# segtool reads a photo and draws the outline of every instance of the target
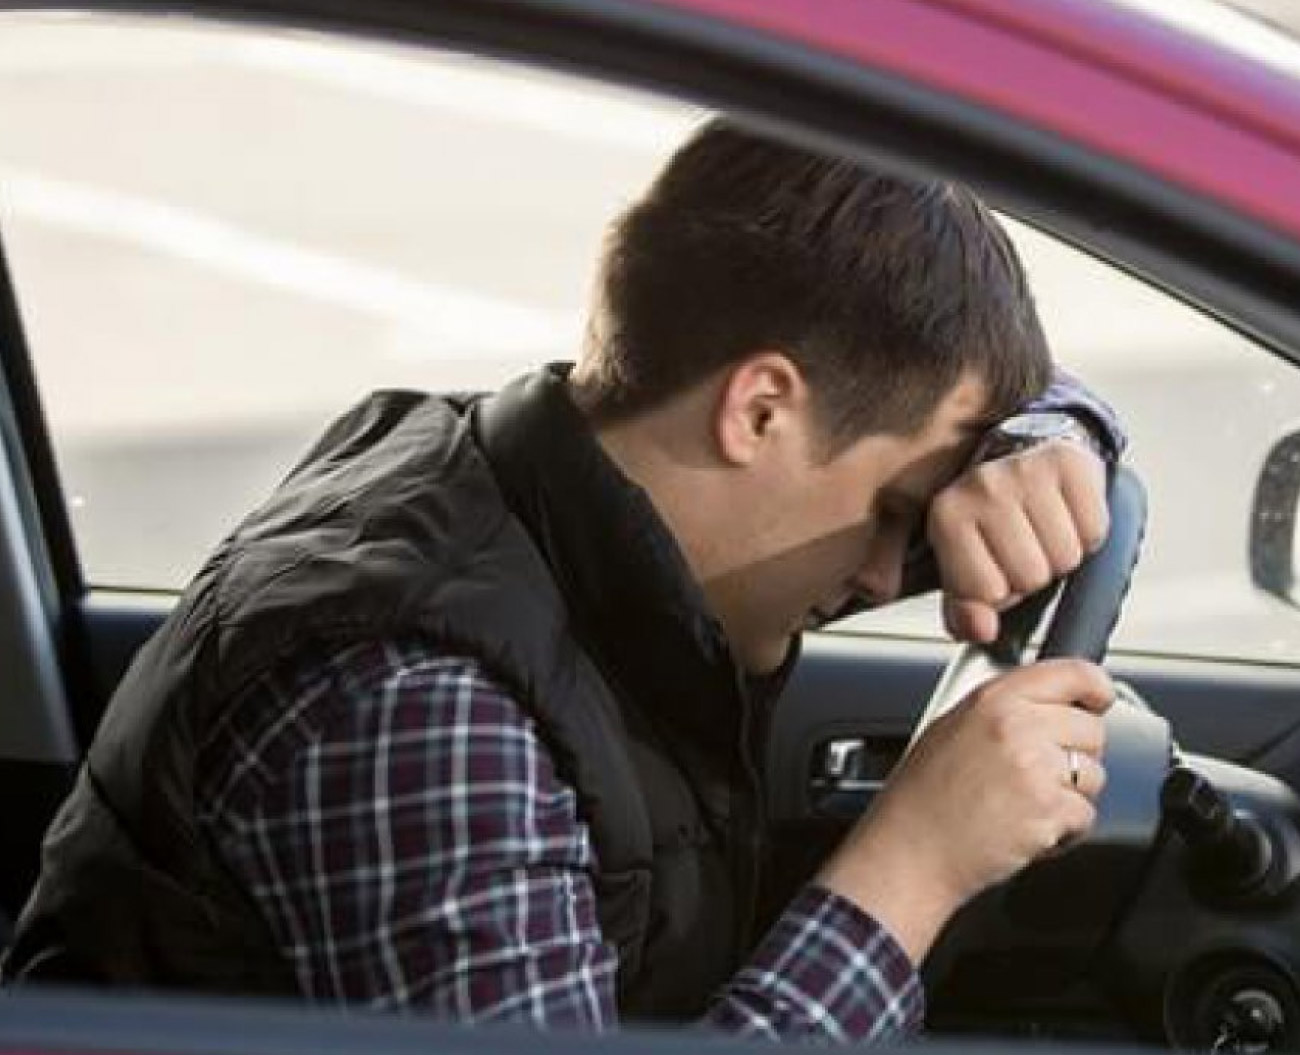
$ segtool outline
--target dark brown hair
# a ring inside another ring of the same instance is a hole
[[[945,181],[915,181],[871,171],[856,163],[804,151],[712,120],[678,150],[643,198],[613,225],[608,237],[582,368],[582,405],[599,425],[643,413],[752,352],[780,349],[796,363],[812,387],[829,445],[837,449],[868,433],[910,434],[922,426],[965,372],[973,372],[989,386],[991,417],[1001,417],[1047,386],[1051,367],[1045,339],[1016,251],[991,213],[965,187]]]

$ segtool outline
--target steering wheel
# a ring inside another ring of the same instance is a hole
[[[988,945],[991,937],[1004,944],[1067,944],[1085,954],[1100,943],[1132,895],[1161,821],[1160,790],[1172,762],[1172,741],[1168,724],[1120,686],[1119,697],[1106,716],[1107,738],[1103,761],[1108,779],[1097,804],[1097,822],[1086,837],[1034,863],[1008,882],[981,896],[954,918],[929,958],[926,974],[941,976],[967,952]],[[1037,658],[1078,657],[1101,662],[1120,612],[1138,558],[1146,522],[1146,491],[1134,473],[1122,467],[1113,474],[1108,493],[1111,525],[1106,542],[1062,582],[1028,599],[1003,616],[1000,636],[992,645],[963,645],[947,666],[913,734],[913,742],[937,719],[983,682],[1029,661],[1029,642],[1055,596],[1056,603]]]
[[[1106,715],[1105,787],[1097,803],[1097,821],[1087,836],[1038,859],[1011,879],[974,898],[949,922],[922,966],[929,998],[929,1026],[939,1032],[978,1028],[1000,1021],[1010,1029],[1043,1019],[1064,1036],[1086,1036],[1096,1024],[1131,1031],[1134,1038],[1200,1051],[1229,1038],[1252,1045],[1234,1050],[1294,1050],[1300,1047],[1300,852],[1300,794],[1275,776],[1229,762],[1180,751],[1176,760],[1169,725],[1120,682],[1117,699]],[[1111,530],[1106,544],[1064,582],[1038,656],[1103,658],[1135,565],[1145,524],[1145,495],[1135,475],[1120,470],[1109,487]],[[918,729],[918,733],[983,679],[1026,661],[1029,639],[1051,599],[1039,596],[1009,615],[996,645],[961,649],[942,676]]]
[[[1024,601],[1001,616],[999,637],[991,645],[964,644],[947,666],[918,724],[912,741],[921,735],[931,722],[957,704],[970,690],[997,674],[1023,664],[1030,640],[1051,601],[1060,596],[1037,657],[1041,658],[1078,657],[1100,662],[1103,658],[1137,562],[1146,523],[1146,499],[1144,489],[1133,471],[1122,467],[1114,473],[1108,489],[1111,528],[1102,547],[1086,558],[1074,573]]]

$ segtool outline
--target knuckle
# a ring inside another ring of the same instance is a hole
[[[968,696],[969,705],[976,710],[976,721],[983,724],[991,731],[1001,729],[1004,723],[1014,723],[1016,719],[1014,708],[1010,707],[1008,697],[1001,687],[999,681],[995,679],[971,691]]]
[[[985,704],[984,711],[986,716],[987,734],[994,744],[1004,749],[1013,749],[1019,738],[1020,720],[1014,709],[1004,706],[999,699]]]
[[[949,520],[964,507],[966,489],[965,485],[959,481],[944,488],[933,497],[929,505],[929,515],[931,520]]]
[[[1054,544],[1050,561],[1051,571],[1054,576],[1064,575],[1074,570],[1082,562],[1087,542],[1074,535],[1057,540]]]
[[[1031,788],[1038,788],[1046,771],[1039,751],[1025,744],[1013,741],[1008,746],[1008,755],[1007,764],[1012,771],[1022,777]]]
[[[1103,712],[1109,708],[1116,698],[1116,691],[1115,686],[1109,675],[1099,666],[1091,665],[1086,677],[1085,686],[1096,699],[1103,702],[1099,711]],[[1098,721],[1102,720],[1099,714]]]
[[[1004,572],[995,566],[985,563],[979,566],[968,569],[966,576],[968,593],[965,599],[996,605],[1006,600],[1011,595],[1011,587]]]
[[[1085,688],[1092,684],[1091,663],[1087,660],[1075,657],[1056,657],[1039,662],[1038,666],[1045,677],[1050,677],[1056,685]]]
[[[1055,444],[1044,444],[1040,444],[1027,450],[1014,467],[1023,479],[1038,481],[1058,475],[1061,465],[1060,452]]]
[[[985,463],[968,476],[966,490],[974,501],[985,504],[997,501],[1008,489],[1017,471],[1017,457],[1009,457]]]
[[[1096,683],[1097,675],[1100,669],[1097,665],[1086,659],[1075,657],[1069,657],[1062,660],[1063,666],[1070,676],[1076,678],[1085,683]]]
[[[1030,836],[1033,856],[1037,857],[1050,851],[1058,845],[1062,837],[1062,824],[1054,818],[1050,818],[1032,826]]]
[[[1014,567],[1007,569],[1006,576],[1010,588],[1019,594],[1028,594],[1046,586],[1053,578],[1052,565],[1042,552],[1023,557]],[[998,600],[1006,600],[1004,596]]]
[[[1109,533],[1110,523],[1109,512],[1103,507],[1099,507],[1093,516],[1088,519],[1081,532],[1083,542],[1088,552],[1093,552],[1103,544]]]
[[[1103,729],[1094,727],[1080,737],[1079,750],[1099,764],[1105,753],[1105,734]]]
[[[1093,451],[1081,443],[1068,439],[1058,439],[1050,445],[1056,449],[1059,464],[1063,467],[1063,471],[1075,474],[1087,474],[1091,479],[1102,460]]]
[[[926,515],[926,529],[927,535],[935,545],[942,545],[967,519],[963,513],[961,496],[948,489],[938,494],[931,500]]]

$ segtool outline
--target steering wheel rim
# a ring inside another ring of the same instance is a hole
[[[981,682],[1024,663],[1030,640],[1054,598],[1059,596],[1037,658],[1079,657],[1098,663],[1103,659],[1129,588],[1145,533],[1147,507],[1145,490],[1134,471],[1121,466],[1113,472],[1108,489],[1110,528],[1103,546],[1087,557],[1071,575],[1023,601],[1001,616],[999,637],[989,645],[968,644],[961,647],[948,664],[913,733],[913,743],[935,719],[953,707]]]
[[[932,954],[928,969],[937,980],[964,955],[998,932],[1032,946],[1040,935],[1095,949],[1131,899],[1146,851],[1153,844],[1160,825],[1160,790],[1171,763],[1172,745],[1168,724],[1119,687],[1119,698],[1107,713],[1106,786],[1097,803],[1097,820],[1088,836],[1024,868],[1013,879],[978,898],[952,921]],[[931,722],[960,701],[975,686],[1026,661],[1029,642],[1054,596],[1060,594],[1036,658],[1078,657],[1101,662],[1127,595],[1146,526],[1146,496],[1139,478],[1129,469],[1118,469],[1108,490],[1111,524],[1106,542],[1061,584],[1039,593],[1004,615],[999,640],[988,646],[967,645],[959,649],[943,674],[913,736],[914,742]]]
[[[1139,558],[1147,519],[1146,492],[1135,473],[1121,467],[1114,474],[1109,487],[1110,530],[1103,546],[1087,558],[1065,582],[1038,658],[1077,657],[1100,663],[1104,657],[1131,583],[1132,574]]]

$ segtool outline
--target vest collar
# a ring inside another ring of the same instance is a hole
[[[509,506],[525,525],[561,587],[581,639],[591,651],[616,693],[634,699],[646,713],[671,724],[707,749],[733,755],[740,744],[747,693],[720,625],[712,616],[676,542],[644,490],[628,479],[605,453],[566,389],[569,364],[555,364],[515,381],[479,404],[475,415],[479,439]]]

